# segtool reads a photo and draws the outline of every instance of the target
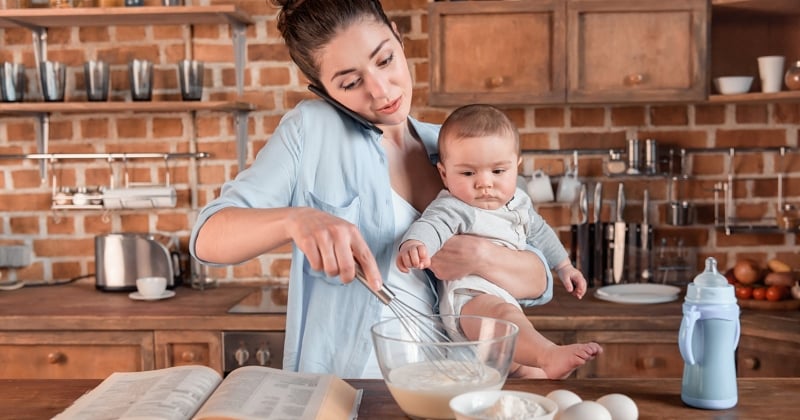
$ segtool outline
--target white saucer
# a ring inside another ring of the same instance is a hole
[[[175,291],[171,290],[165,290],[160,296],[152,297],[146,297],[142,295],[138,292],[133,292],[128,295],[129,298],[136,300],[146,300],[146,301],[166,299],[175,296]]]
[[[623,284],[605,286],[596,290],[594,294],[598,299],[619,303],[640,304],[649,304],[670,302],[676,300],[680,291],[679,287],[668,285],[643,283]]]

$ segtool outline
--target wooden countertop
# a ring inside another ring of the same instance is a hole
[[[94,288],[94,283],[85,281],[61,286],[23,288],[15,291],[0,291],[3,309],[0,313],[0,330],[19,331],[87,329],[96,330],[148,330],[161,329],[210,330],[284,330],[285,314],[228,314],[228,309],[262,285],[222,285],[217,288],[200,291],[182,286],[176,287],[176,297],[159,301],[135,301],[128,298],[126,292],[103,292]],[[591,288],[582,301],[574,298],[557,285],[553,300],[545,305],[525,309],[527,316],[539,330],[594,330],[603,331],[626,330],[661,330],[678,331],[682,317],[682,298],[672,302],[648,305],[622,304],[596,299]],[[742,333],[751,336],[800,342],[800,311],[783,311],[742,309],[741,321]]]
[[[738,378],[739,401],[736,407],[728,410],[704,410],[692,408],[683,404],[680,398],[680,378],[668,379],[569,379],[561,381],[537,380],[508,380],[504,389],[526,391],[544,395],[555,389],[566,389],[574,392],[586,400],[594,400],[608,393],[623,393],[634,399],[638,406],[640,420],[661,419],[783,419],[796,418],[797,411],[794,405],[800,384],[800,378]],[[0,412],[6,418],[18,420],[50,418],[64,409],[85,392],[97,386],[101,381],[97,380],[0,380]],[[392,398],[383,380],[347,380],[353,385],[364,390],[358,419],[407,419]]]

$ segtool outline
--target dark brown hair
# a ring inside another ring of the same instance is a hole
[[[439,137],[439,158],[443,161],[447,141],[459,139],[492,135],[505,135],[512,136],[515,144],[515,148],[519,154],[519,134],[516,127],[506,114],[494,106],[482,104],[473,104],[460,107],[453,111],[447,118],[440,129]]]
[[[335,34],[358,20],[369,19],[384,23],[391,29],[391,24],[378,0],[268,0],[274,5],[282,7],[277,18],[277,25],[288,48],[291,58],[311,83],[323,89],[319,79],[319,64],[316,59],[318,52],[328,44]],[[400,40],[399,35],[395,33],[396,37]]]

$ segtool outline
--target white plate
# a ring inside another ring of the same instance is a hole
[[[640,284],[624,284],[604,286],[596,290],[594,295],[599,299],[619,303],[644,304],[662,303],[676,300],[681,289],[675,286],[656,284],[638,283]]]
[[[133,292],[128,295],[130,299],[139,300],[146,300],[146,301],[166,299],[175,296],[175,291],[171,290],[165,290],[160,296],[152,297],[146,297],[142,295],[138,292]]]

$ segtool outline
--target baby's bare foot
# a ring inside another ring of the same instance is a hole
[[[541,367],[550,379],[563,379],[567,377],[577,368],[581,366],[602,352],[602,348],[599,344],[592,342],[587,343],[580,343],[568,345],[556,346],[547,349],[542,358],[543,362]]]

